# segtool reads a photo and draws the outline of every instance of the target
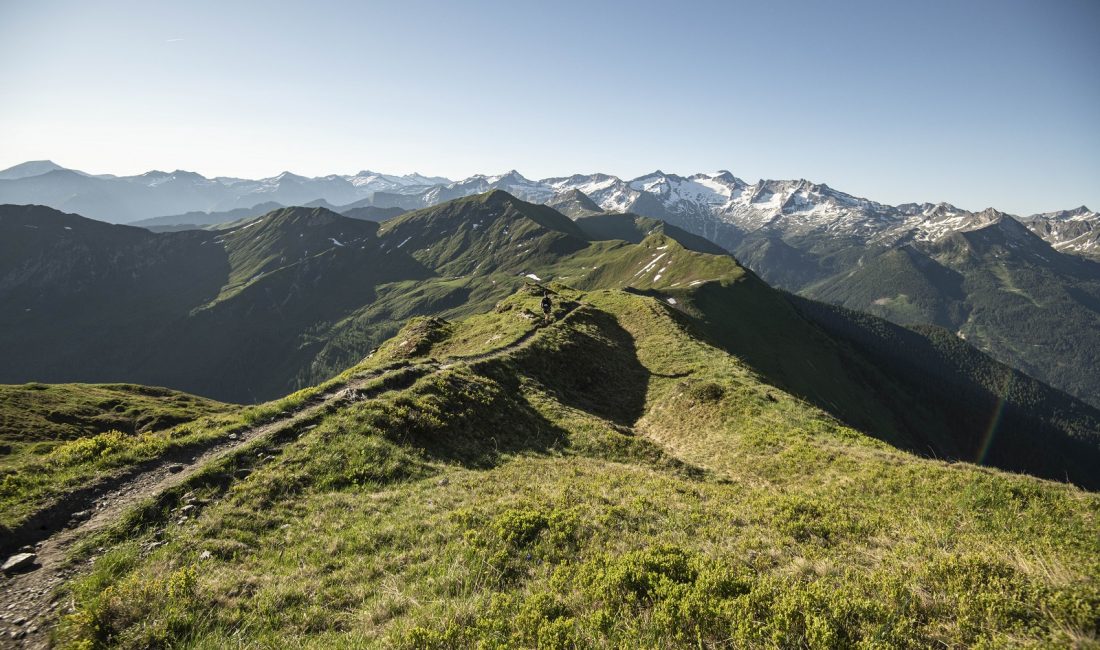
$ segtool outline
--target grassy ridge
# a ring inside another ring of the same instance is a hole
[[[126,384],[44,384],[32,383],[21,385],[0,385],[0,439],[5,442],[58,441],[113,430],[134,434],[165,428],[230,408],[216,401],[163,388]]]
[[[55,498],[113,472],[159,457],[170,451],[204,443],[222,436],[230,422],[239,422],[232,414],[233,406],[162,388],[122,384],[100,385],[78,384],[28,384],[17,386],[0,386],[0,483],[0,533],[11,529]]]
[[[506,356],[451,366],[404,389],[336,411],[228,490],[198,494],[201,514],[183,524],[167,523],[163,532],[141,528],[97,561],[92,574],[71,586],[76,609],[65,614],[57,640],[64,646],[118,647],[259,645],[273,647],[877,647],[1086,645],[1095,642],[1100,611],[1100,498],[1071,486],[909,455],[847,427],[807,402],[764,382],[748,365],[696,336],[696,324],[655,299],[609,290],[586,294],[577,313]],[[467,350],[498,322],[505,331],[519,309],[501,309],[469,323],[414,324],[398,338],[427,333],[421,356],[449,349]],[[151,550],[149,535],[168,542]]]

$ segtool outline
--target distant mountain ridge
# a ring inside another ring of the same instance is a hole
[[[747,237],[767,233],[785,237],[829,233],[856,236],[870,243],[894,243],[908,239],[930,240],[947,232],[974,229],[998,212],[991,208],[974,214],[945,203],[886,205],[805,180],[760,180],[751,184],[725,171],[681,176],[658,171],[629,180],[598,173],[530,180],[514,169],[499,175],[477,175],[458,181],[418,174],[391,175],[365,170],[352,175],[331,175],[310,178],[287,172],[260,180],[226,177],[207,178],[190,171],[152,171],[136,176],[94,176],[64,168],[51,161],[33,161],[0,171],[0,203],[40,204],[114,223],[125,223],[183,213],[229,211],[272,201],[284,206],[305,204],[322,199],[334,206],[416,209],[499,188],[529,202],[546,203],[565,193],[580,192],[603,211],[635,213],[664,220],[701,235],[732,251]],[[1076,209],[1014,217],[1061,252],[1100,257],[1100,214],[1083,206]]]

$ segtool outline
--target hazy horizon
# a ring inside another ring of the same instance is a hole
[[[195,171],[205,176],[270,177],[286,170],[306,176],[373,171],[461,178],[516,169],[531,179],[599,171],[629,179],[658,169],[683,175],[725,169],[746,180],[804,178],[886,204],[944,201],[973,211],[989,207],[1021,215],[1100,204],[1100,127],[1097,123],[1100,4],[1068,0],[1057,2],[931,2],[915,6],[860,2],[837,7],[807,1],[770,4],[695,3],[673,9],[663,4],[518,6],[496,2],[377,4],[334,2],[288,7],[249,2],[166,4],[54,2],[0,7],[0,75],[10,92],[0,111],[0,167],[43,158],[91,173],[138,174],[154,169]]]
[[[149,169],[131,174],[121,174],[108,171],[92,171],[62,164],[52,159],[26,160],[7,166],[0,165],[0,170],[5,170],[23,163],[36,162],[51,162],[61,167],[95,176],[112,175],[118,177],[134,176],[156,171],[170,173],[177,171],[197,173],[209,179],[220,178],[236,178],[252,180],[275,177],[282,173],[287,172],[309,178],[320,178],[332,175],[343,176],[352,176],[363,171],[394,176],[413,175],[417,174],[426,177],[441,177],[442,175],[423,172],[419,170],[398,173],[383,169],[365,166],[350,172],[333,172],[317,174],[304,174],[291,169],[284,169],[277,173],[264,176],[249,177],[230,174],[206,174],[199,170],[174,167]],[[725,170],[751,185],[756,181],[773,180],[800,180],[802,177],[783,179],[747,178],[730,169],[699,170],[685,171],[665,169],[656,169],[634,176],[624,176],[601,170],[581,172],[570,172],[541,177],[536,177],[526,174],[522,170],[511,168],[492,172],[478,172],[478,174],[491,177],[515,171],[529,180],[537,181],[549,178],[567,177],[576,174],[584,175],[602,173],[613,175],[625,180],[630,180],[658,171],[687,178],[697,173],[713,173]],[[955,207],[974,212],[990,208],[1018,216],[1028,216],[1042,212],[1052,212],[1075,209],[1083,206],[1091,210],[1095,208],[1087,204],[1075,204],[1038,212],[1014,212],[995,205],[986,205],[981,207],[962,205],[949,201],[932,201],[920,200],[891,203],[879,200],[872,196],[857,196],[886,205],[898,206],[907,203],[948,203]],[[833,189],[845,192],[844,188],[814,179],[803,179],[812,182],[825,184]],[[459,178],[447,177],[450,182],[461,182],[477,174]]]

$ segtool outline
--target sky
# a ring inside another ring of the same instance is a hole
[[[154,169],[185,169],[211,176],[267,177],[286,170],[306,175],[375,171],[464,177],[516,169],[531,178],[600,171],[630,178],[658,169],[683,175],[726,169],[745,180],[805,178],[884,203],[947,201],[972,211],[991,206],[1020,215],[1086,205],[1100,211],[1100,3],[1095,0],[927,0],[912,2],[875,0],[723,2],[473,1],[161,2],[0,0],[0,168],[40,158],[93,173],[135,174]]]

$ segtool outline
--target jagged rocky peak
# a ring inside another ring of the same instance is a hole
[[[531,182],[514,168],[504,173],[487,178],[492,182]]]
[[[573,188],[557,194],[546,204],[571,218],[594,215],[603,212],[602,208],[587,195],[579,189]]]
[[[1006,213],[1002,212],[992,207],[989,207],[976,214],[977,217],[990,221],[990,222],[999,221],[1004,218],[1010,216]]]
[[[1082,205],[1077,208],[1066,210],[1036,214],[1027,218],[1031,220],[1041,219],[1055,221],[1095,220],[1100,219],[1100,214],[1091,210],[1086,205]]]
[[[964,212],[966,212],[951,204],[944,202],[940,202],[930,205],[928,204],[922,204],[928,207],[923,212],[924,215],[931,218],[955,217]]]
[[[706,179],[733,185],[745,185],[744,181],[736,177],[729,170],[720,170],[710,173],[704,173],[696,174],[690,177],[691,180]]]

